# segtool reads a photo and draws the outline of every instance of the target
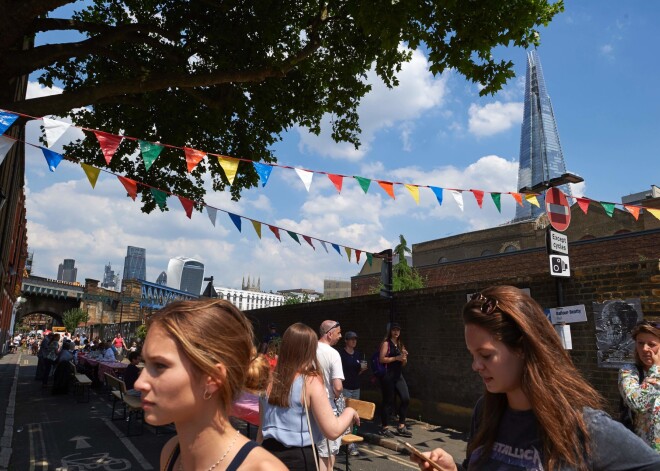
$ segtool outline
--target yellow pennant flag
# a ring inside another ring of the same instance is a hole
[[[540,205],[536,196],[537,195],[533,195],[527,194],[526,196],[525,194],[525,199],[531,204],[537,206],[535,207],[540,207]]]
[[[236,175],[238,167],[239,160],[231,158],[218,156],[219,163],[223,169],[228,180],[230,185],[232,185]]]
[[[413,185],[405,184],[405,186],[408,190],[417,204],[419,204],[419,187],[415,185]]]
[[[259,238],[260,240],[261,238],[261,223],[257,221],[253,220],[251,220],[253,226]]]
[[[351,261],[351,257],[352,249],[348,247],[344,247],[346,253],[348,257],[349,262]]]
[[[100,171],[100,169],[89,165],[87,164],[81,163],[81,165],[93,189],[94,188],[97,181]]]
[[[654,217],[660,220],[660,209],[647,208],[643,208],[645,209],[651,213]]]

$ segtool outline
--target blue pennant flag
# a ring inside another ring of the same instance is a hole
[[[63,155],[57,153],[45,148],[41,148],[47,162],[50,171],[53,173],[63,158]]]
[[[439,205],[442,205],[443,199],[443,188],[430,186],[431,189],[435,195],[438,201]]]
[[[0,111],[0,134],[4,134],[5,131],[18,119],[18,115],[11,113]]]
[[[336,250],[339,255],[341,256],[341,252],[338,245],[334,243],[331,243],[332,247]]]
[[[229,213],[227,213],[239,231],[240,233],[241,231],[241,217],[235,214]]]
[[[262,187],[266,187],[265,186],[269,178],[272,171],[272,166],[259,163],[253,162],[254,167],[261,181]]]

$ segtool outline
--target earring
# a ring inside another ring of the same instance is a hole
[[[212,396],[212,393],[208,392],[208,390],[205,390],[203,397],[203,399],[208,401]]]

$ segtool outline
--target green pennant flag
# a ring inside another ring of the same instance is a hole
[[[166,205],[167,195],[166,193],[160,190],[154,188],[150,188],[151,193],[154,199],[160,208],[162,210],[166,209]]]
[[[148,171],[152,165],[163,149],[163,146],[146,141],[138,140],[142,156],[146,170]]]
[[[367,178],[357,176],[353,176],[359,183],[365,194],[367,193],[371,182],[371,180]]]
[[[295,233],[287,230],[286,232],[290,235],[290,237],[298,243],[301,244],[298,237],[298,234]]]
[[[373,255],[370,253],[366,253],[367,261],[370,267],[371,266],[372,266],[373,259]]]
[[[613,212],[615,207],[615,204],[613,203],[604,202],[600,202],[608,216],[611,217],[613,216]]]
[[[491,193],[491,196],[493,200],[495,205],[500,213],[501,213],[501,194],[499,193]]]

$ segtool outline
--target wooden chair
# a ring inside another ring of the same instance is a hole
[[[111,420],[127,420],[127,436],[131,436],[131,424],[135,421],[139,422],[141,435],[143,428],[143,412],[140,398],[126,394],[126,387],[123,381],[108,373],[104,373],[106,382],[110,388],[113,399],[113,403],[111,415]],[[116,405],[118,401],[122,403],[123,407],[123,417],[115,417],[115,413]]]
[[[74,387],[74,395],[78,402],[89,402],[90,398],[90,388],[92,384],[92,380],[84,374],[78,373],[77,367],[73,361],[69,362],[71,363],[73,369]],[[85,397],[85,391],[86,393],[86,401],[84,401]],[[80,391],[80,395],[78,395],[78,391]]]
[[[351,398],[346,398],[346,406],[354,408],[357,412],[361,420],[372,420],[375,413],[375,403]],[[351,433],[343,436],[342,437],[341,445],[345,447],[346,459],[346,463],[345,470],[349,471],[349,459],[350,455],[349,450],[349,445],[363,442],[365,438]]]

